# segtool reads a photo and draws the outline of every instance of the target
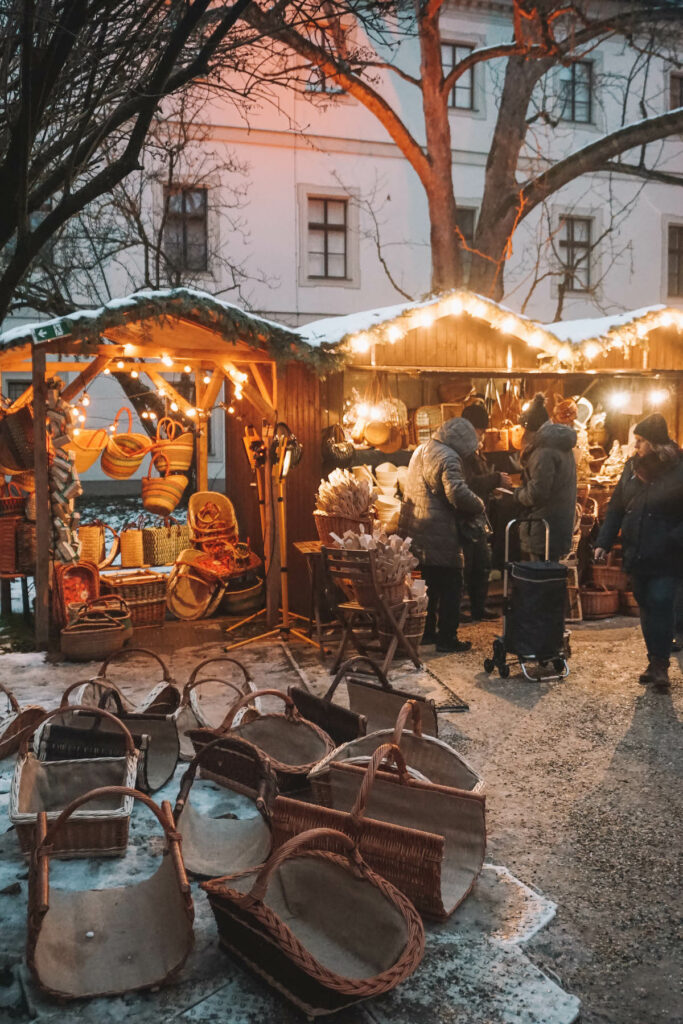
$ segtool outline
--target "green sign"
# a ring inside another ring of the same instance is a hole
[[[48,324],[34,328],[32,332],[35,342],[41,342],[67,336],[71,333],[70,330],[66,329],[67,325],[62,322],[54,324]]]

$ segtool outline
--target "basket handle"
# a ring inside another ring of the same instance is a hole
[[[365,813],[367,804],[377,772],[385,760],[393,760],[398,770],[401,783],[406,784],[410,781],[405,760],[399,747],[391,743],[386,743],[378,747],[373,754],[367,768],[355,802],[350,812],[350,818],[355,825],[359,825]]]
[[[400,742],[403,731],[407,723],[408,718],[412,716],[412,732],[418,737],[422,737],[422,731],[421,710],[418,702],[414,700],[407,700],[400,709],[395,725],[392,741],[396,746],[400,746]]]
[[[0,689],[6,696],[9,702],[11,708],[13,712],[18,713],[20,712],[20,706],[13,692],[7,688],[4,684],[0,682]]]
[[[99,685],[102,681],[98,676],[93,679],[77,681],[69,685],[63,693],[61,699],[59,707],[62,710],[71,706],[69,703],[69,697],[71,693],[80,687],[89,683],[97,682]],[[120,698],[125,701],[124,697],[115,685],[107,680],[107,685],[110,691],[116,690]],[[95,705],[90,706],[95,708]]]
[[[21,490],[12,480],[4,482],[1,493],[3,497],[12,497],[23,498]]]
[[[97,707],[82,705],[70,705],[68,710],[85,712],[90,715],[98,716],[113,721],[124,735],[127,755],[134,755],[136,750],[134,741],[130,732],[123,722],[113,714]],[[28,751],[29,732],[34,732],[52,717],[63,713],[65,709],[61,706],[48,712],[34,725],[32,730],[26,732],[22,737],[18,756],[25,756]]]
[[[128,607],[120,596],[113,594],[108,595],[104,594],[85,602],[83,606],[86,614],[90,611],[96,611],[100,610],[106,612],[111,609],[115,609],[122,612],[128,611]]]
[[[153,458],[150,462],[147,476],[143,477],[144,480],[148,481],[152,480],[152,469],[155,468],[158,470],[160,478],[167,478],[170,473],[170,462],[167,456],[160,449],[155,449]],[[161,460],[165,463],[165,467],[158,465]]]
[[[101,448],[100,440],[103,438],[106,441],[108,437],[107,431],[103,428],[99,428],[90,432],[84,442],[79,446],[86,449],[96,447]],[[80,441],[80,438],[75,439]]]
[[[183,433],[183,425],[179,422],[170,417],[166,416],[160,419],[157,426],[156,437],[157,442],[169,441],[173,441]],[[161,436],[162,426],[164,431],[164,437]]]
[[[330,702],[336,688],[345,677],[357,664],[362,663],[368,666],[380,682],[382,689],[391,691],[392,689],[387,677],[377,662],[366,656],[355,656],[342,664],[339,669],[323,699]]]
[[[182,777],[180,786],[173,813],[176,820],[180,817],[195,779],[197,770],[205,758],[206,753],[218,747],[223,750],[231,751],[248,756],[258,767],[260,777],[256,801],[257,808],[267,822],[270,822],[270,806],[277,792],[277,780],[268,757],[252,744],[234,736],[220,736],[209,741],[195,755]]]
[[[117,412],[113,422],[114,429],[113,433],[115,434],[118,430],[119,419],[124,412],[128,417],[128,424],[127,431],[123,431],[131,434],[133,424],[131,411],[129,407],[123,406]]]
[[[132,654],[143,654],[155,659],[161,668],[163,681],[169,684],[173,682],[168,669],[164,661],[156,652],[143,648],[127,648],[127,649],[115,652],[107,657],[101,666],[96,677],[97,681],[106,677],[106,670],[113,662]]]
[[[322,839],[333,839],[341,845],[344,853],[349,860],[352,866],[361,872],[365,874],[365,865],[353,839],[338,830],[331,828],[322,827],[308,830],[292,837],[279,847],[260,869],[250,891],[242,899],[247,902],[262,902],[265,897],[270,879],[275,870],[286,860],[301,853],[305,848],[318,845]]]
[[[198,674],[201,669],[210,664],[222,663],[236,664],[243,674],[245,683],[250,683],[252,679],[251,675],[243,663],[236,659],[228,657],[221,657],[217,657],[206,659],[198,664],[193,670],[189,678],[187,686],[194,683]]]
[[[193,681],[187,683],[183,691],[180,706],[187,707],[189,703],[191,691],[196,688],[206,683],[216,683],[227,686],[235,692],[235,699],[242,696],[242,692],[236,684],[227,680],[221,679],[217,677],[209,677]]]
[[[180,850],[181,837],[176,829],[170,803],[165,799],[160,807],[148,796],[136,789],[124,786],[106,786],[94,789],[77,797],[61,811],[48,828],[46,811],[40,812],[37,816],[37,832],[36,843],[33,854],[37,882],[36,897],[36,910],[43,915],[49,907],[49,857],[56,834],[68,818],[83,804],[102,797],[119,795],[141,801],[154,813],[163,829],[175,867],[181,892],[186,895],[191,892]]]
[[[260,689],[241,696],[230,709],[222,723],[217,730],[221,732],[227,732],[231,727],[237,711],[242,707],[249,704],[253,699],[263,696],[273,696],[282,700],[286,704],[285,715],[291,720],[296,720],[300,718],[293,700],[289,695],[279,690],[273,689]]]

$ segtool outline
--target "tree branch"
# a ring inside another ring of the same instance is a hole
[[[680,175],[664,172],[649,168],[642,164],[638,165],[626,164],[620,161],[606,161],[600,169],[615,173],[628,175],[637,177],[644,180],[653,181],[664,184],[679,186],[683,186],[683,174]]]

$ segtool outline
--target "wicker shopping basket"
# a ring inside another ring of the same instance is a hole
[[[9,817],[15,827],[22,851],[29,854],[34,845],[37,814],[44,811],[52,822],[71,802],[89,790],[101,786],[122,785],[133,786],[135,781],[138,757],[132,736],[124,725],[107,712],[76,705],[70,708],[113,720],[126,738],[126,754],[122,757],[100,758],[72,761],[41,762],[28,748],[28,733],[23,734],[11,786],[9,808]],[[61,829],[53,851],[54,856],[82,857],[97,853],[103,855],[117,855],[124,852],[127,845],[132,798],[111,797],[97,802],[89,808],[73,814],[67,824]],[[59,708],[45,714],[35,728],[64,713]]]
[[[117,711],[117,704],[113,699],[111,691],[116,690],[121,703],[127,711],[152,712],[159,714],[173,714],[178,708],[181,696],[163,659],[153,651],[141,648],[127,648],[109,656],[101,665],[97,675],[86,682],[74,684],[67,688],[62,698],[62,706],[68,700],[91,707],[101,707],[113,713]],[[154,659],[162,669],[162,679],[152,687],[140,704],[134,706],[121,691],[120,685],[138,686],[149,681],[149,669],[136,665],[140,655]],[[117,680],[111,679],[111,665],[122,660],[133,660],[133,667],[128,666],[123,673],[116,672]]]
[[[233,736],[219,737],[205,745],[190,763],[182,778],[174,810],[176,826],[183,840],[183,851],[186,867],[193,875],[206,878],[215,878],[230,872],[237,872],[262,864],[270,854],[272,843],[270,827],[270,808],[277,792],[277,780],[269,760],[252,745]],[[210,759],[226,766],[219,797],[211,814],[203,814],[191,804],[190,795],[198,767]],[[250,763],[249,777],[259,776],[258,790],[254,803],[258,814],[240,818],[224,811],[231,790],[241,795],[241,789],[230,785],[228,779],[240,774],[242,763]],[[235,758],[238,762],[237,766],[229,765]]]
[[[313,514],[314,520],[320,541],[327,546],[337,546],[332,533],[342,538],[345,532],[350,531],[361,533],[360,527],[362,526],[365,533],[372,533],[372,520],[369,516],[358,520],[336,515],[331,515],[320,510],[315,510]]]
[[[162,417],[158,422],[156,436],[156,442],[153,449],[152,460],[160,471],[164,471],[164,459],[158,457],[163,456],[168,466],[167,471],[173,473],[184,473],[188,471],[193,461],[194,449],[194,434],[184,429],[181,423],[168,417]],[[162,464],[157,466],[157,459]]]
[[[394,886],[377,874],[365,863],[351,839],[331,829],[315,829],[294,837],[271,856],[263,867],[203,883],[218,925],[221,943],[308,1015],[316,1016],[334,1012],[357,1001],[386,993],[408,977],[420,964],[424,951],[424,929],[415,908]],[[343,856],[328,849],[343,850]]]
[[[32,732],[38,721],[42,719],[45,713],[45,709],[37,705],[27,705],[22,709],[13,692],[0,682],[0,693],[5,695],[8,705],[8,711],[0,713],[0,760],[17,752],[24,731]]]
[[[38,841],[30,867],[27,963],[40,989],[61,1000],[112,995],[159,986],[173,979],[181,969],[193,945],[193,903],[169,802],[164,801],[161,809],[147,796],[129,787],[109,786],[94,789],[73,800],[49,826],[45,813],[37,815]],[[95,813],[86,806],[116,802],[132,806],[134,800],[141,801],[153,812],[164,830],[164,846],[159,866],[153,875],[131,885],[102,889],[69,890],[50,887],[50,861],[76,817]]]
[[[174,511],[180,501],[189,481],[185,475],[171,473],[168,458],[163,454],[159,453],[154,463],[150,464],[148,475],[142,477],[142,502],[145,509],[149,512],[163,517],[168,516]],[[152,465],[156,467],[160,475],[156,477],[152,477]]]
[[[132,415],[130,409],[123,407],[117,412],[114,422],[114,433],[110,434],[101,455],[100,465],[104,473],[114,479],[120,480],[127,479],[133,475],[141,465],[145,456],[152,449],[152,442],[143,434],[132,432]],[[128,418],[128,431],[117,433],[119,419],[124,412]]]
[[[233,658],[221,656],[204,660],[194,667],[183,689],[179,705],[176,711],[176,720],[180,741],[180,757],[184,760],[191,760],[195,754],[195,748],[188,734],[190,730],[204,729],[215,730],[219,728],[225,717],[226,712],[238,697],[253,694],[256,689],[249,671],[241,662]],[[213,669],[211,677],[199,678],[200,674],[206,667],[219,664],[230,678],[225,678],[220,669]],[[202,701],[199,690],[208,683],[212,689],[205,693],[206,700]],[[236,717],[235,722],[241,721],[247,710],[243,709]],[[215,686],[221,687],[220,697],[216,699]],[[234,678],[233,665],[238,669],[238,679]],[[252,699],[253,706],[259,710],[260,704]],[[226,699],[229,703],[227,709],[225,705]]]
[[[598,619],[610,617],[618,613],[619,603],[619,591],[615,589],[610,589],[603,583],[592,583],[581,588],[580,592],[583,617],[587,619]]]
[[[327,785],[326,806],[301,801],[288,796],[278,796],[273,807],[273,842],[277,847],[299,832],[318,827],[335,828],[355,837],[361,853],[371,867],[403,891],[424,915],[440,919],[448,917],[469,893],[482,867],[486,843],[484,795],[411,778],[401,751],[396,745],[384,744],[375,749],[367,768],[343,762],[331,762],[325,775],[318,775],[315,788]],[[393,760],[398,770],[396,774],[379,770],[386,758]]]
[[[17,542],[17,533],[19,524],[23,521],[23,516],[11,515],[0,516],[0,574],[11,575],[18,573]]]
[[[181,552],[190,547],[190,532],[187,523],[181,524],[171,517],[165,517],[161,526],[144,527],[142,531],[142,539],[144,558],[146,564],[157,566],[174,564]]]
[[[134,628],[145,626],[158,626],[164,622],[166,613],[167,576],[146,570],[130,573],[115,573],[103,575],[101,579],[102,592],[116,594],[123,598],[130,609]]]

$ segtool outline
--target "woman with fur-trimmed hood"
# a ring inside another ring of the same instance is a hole
[[[641,626],[646,645],[649,666],[639,677],[641,684],[654,683],[657,688],[666,690],[669,685],[668,669],[675,626],[675,604],[677,588],[683,576],[683,457],[680,449],[669,436],[666,421],[660,413],[653,413],[634,427],[635,454],[626,464],[609,504],[605,520],[596,541],[595,558],[600,561],[610,549],[621,531],[625,571],[632,576],[634,596],[640,608]]]

